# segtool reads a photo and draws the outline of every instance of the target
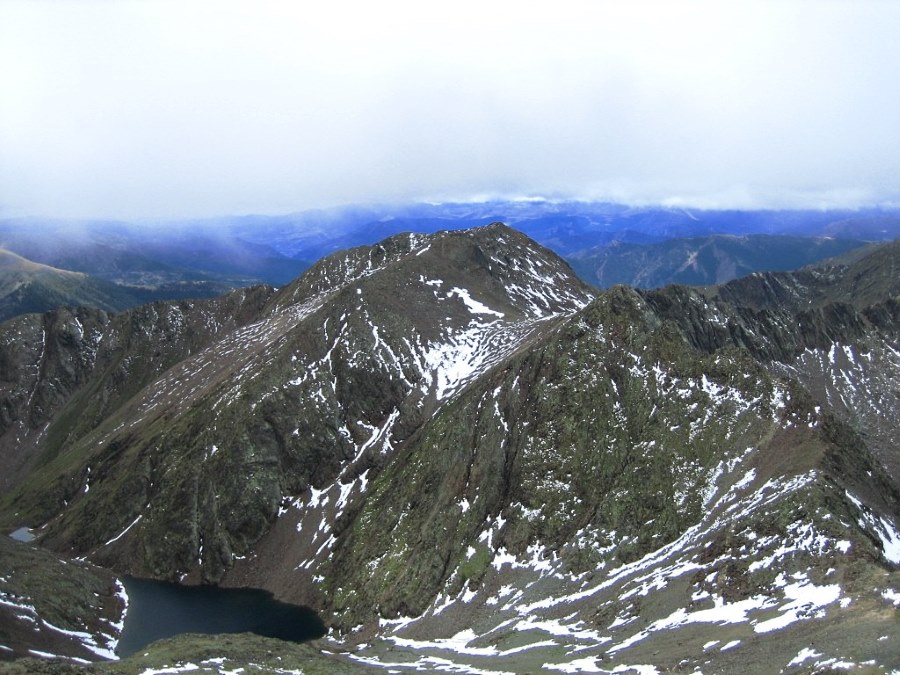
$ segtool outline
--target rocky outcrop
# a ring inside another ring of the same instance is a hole
[[[61,451],[100,425],[135,394],[169,368],[238,327],[259,317],[273,290],[259,287],[240,291],[209,301],[149,304],[118,315],[86,308],[56,310],[43,315],[26,315],[0,324],[0,459],[3,469],[0,482],[5,490],[19,483],[32,467],[49,462]]]
[[[45,655],[63,659],[99,660],[115,658],[114,652],[121,631],[127,600],[121,583],[109,572],[85,563],[62,559],[50,552],[0,536],[0,554],[3,560],[3,571],[0,577],[0,643],[4,648],[0,660]]]

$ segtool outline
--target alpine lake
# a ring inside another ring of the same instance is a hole
[[[293,642],[302,642],[325,636],[325,627],[315,611],[307,607],[288,604],[277,600],[270,592],[254,589],[235,589],[210,586],[184,586],[173,583],[125,577],[123,581],[127,592],[129,603],[124,625],[116,651],[121,658],[132,655],[152,642],[184,633],[214,634],[247,632]]]

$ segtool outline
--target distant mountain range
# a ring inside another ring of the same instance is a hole
[[[374,243],[393,234],[406,231],[430,233],[445,229],[458,229],[481,226],[493,222],[504,222],[565,257],[617,242],[648,244],[675,238],[699,237],[717,234],[740,235],[765,234],[884,241],[900,237],[900,209],[820,210],[768,210],[750,211],[641,207],[592,202],[557,202],[535,201],[390,205],[339,208],[275,216],[250,216],[194,221],[190,225],[202,230],[207,228],[271,247],[283,255],[315,260],[341,249]]]
[[[74,307],[84,306],[110,311],[119,311],[157,300],[214,297],[233,289],[231,285],[221,282],[183,280],[166,282],[147,287],[122,285],[81,272],[60,269],[32,261],[0,248],[0,321],[22,314],[46,312],[63,306]]]
[[[700,285],[720,284],[756,272],[783,271],[796,269],[864,246],[866,242],[860,240],[784,235],[711,235],[706,237],[676,238],[652,244],[615,242],[594,251],[588,251],[570,256],[569,261],[582,278],[602,288],[623,284],[644,288],[657,288],[671,284]]]
[[[310,262],[286,257],[266,245],[245,241],[229,232],[219,232],[215,227],[175,226],[153,228],[129,223],[46,221],[38,219],[0,220],[0,245],[30,260],[58,268],[81,272],[122,285],[149,288],[180,282],[213,282],[237,287],[260,282],[281,285],[291,282]]]
[[[30,261],[4,249],[0,249],[0,321],[19,314],[35,312],[42,313],[60,306],[70,305],[75,306],[81,305],[110,310],[122,309],[131,305],[128,293],[114,284],[94,278],[82,273],[59,269]]]
[[[155,230],[125,224],[103,223],[80,224],[24,221],[4,221],[0,225],[0,250],[0,321],[23,313],[44,312],[63,306],[84,306],[111,311],[119,311],[157,300],[199,299],[216,297],[236,288],[262,283],[281,285],[289,282],[309,266],[306,261],[287,258],[264,246],[206,232]]]
[[[497,221],[505,222],[566,258],[586,281],[603,288],[619,282],[642,287],[658,287],[673,283],[703,284],[720,283],[751,272],[794,269],[871,241],[884,241],[900,236],[900,210],[816,211],[710,211],[663,208],[640,208],[604,203],[527,201],[351,207],[276,216],[241,216],[152,225],[115,222],[78,222],[26,219],[0,221],[0,247],[29,261],[86,276],[11,276],[10,269],[0,272],[0,319],[59,306],[85,305],[116,311],[154,300],[211,298],[230,290],[258,283],[282,286],[289,283],[313,261],[336,251],[373,243],[401,232],[431,233],[480,226]]]

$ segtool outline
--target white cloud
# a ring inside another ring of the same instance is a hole
[[[123,217],[193,215],[247,211],[278,212],[346,202],[498,194],[541,194],[663,202],[796,205],[830,200],[896,201],[900,176],[900,46],[894,31],[900,23],[900,3],[871,1],[619,2],[561,0],[531,3],[501,1],[280,3],[123,0],[1,0],[0,5],[0,63],[11,64],[0,71],[0,205],[8,212]]]

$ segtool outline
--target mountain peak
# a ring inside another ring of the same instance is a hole
[[[455,277],[465,286],[480,285],[482,291],[496,297],[498,302],[519,304],[518,311],[536,316],[570,311],[588,300],[595,293],[580,280],[562,258],[502,223],[496,223],[467,230],[443,231],[428,235],[409,233],[394,235],[377,244],[339,252],[319,261],[274,299],[273,304],[281,307],[306,301],[311,297],[328,294],[355,282],[378,276],[382,284],[401,283],[404,276],[415,279],[421,277],[444,283],[443,277]]]

